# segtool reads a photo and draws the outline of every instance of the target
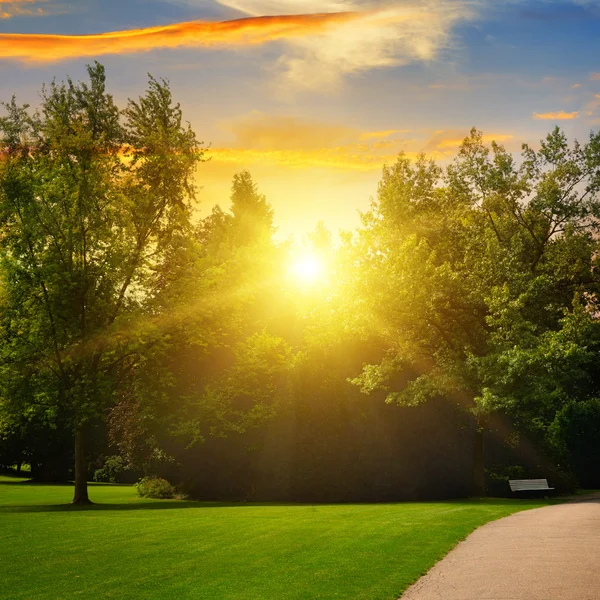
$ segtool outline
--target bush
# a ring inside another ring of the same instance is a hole
[[[497,497],[510,497],[512,496],[508,482],[509,479],[524,479],[528,477],[525,468],[520,465],[507,465],[509,466],[493,467],[485,469],[486,481],[486,492],[488,496]]]
[[[162,478],[153,476],[148,476],[141,479],[136,485],[137,492],[138,496],[144,498],[167,499],[171,499],[175,497],[176,489],[168,481]]]
[[[106,459],[103,467],[99,469],[95,470],[93,478],[96,482],[114,483],[118,482],[120,476],[126,469],[123,458],[118,455],[114,455],[107,458]]]

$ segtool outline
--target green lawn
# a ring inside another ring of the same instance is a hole
[[[80,597],[88,599],[225,600],[303,600],[315,599],[392,600],[477,526],[520,510],[540,506],[545,502],[500,500],[385,504],[319,505],[212,504],[177,501],[154,501],[137,499],[131,486],[92,485],[91,496],[99,504],[89,510],[67,506],[72,492],[69,486],[37,485],[10,478],[0,478],[0,599],[5,600],[59,600]]]

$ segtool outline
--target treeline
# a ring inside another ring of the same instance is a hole
[[[599,485],[600,391],[598,305],[598,232],[600,221],[600,135],[592,134],[587,144],[571,144],[557,128],[536,149],[525,146],[519,160],[495,142],[488,148],[477,130],[470,131],[454,161],[445,170],[423,156],[413,163],[403,155],[384,168],[377,195],[356,231],[343,234],[338,245],[322,224],[306,237],[301,249],[324,267],[319,283],[300,282],[290,269],[300,245],[276,240],[272,209],[247,171],[234,176],[229,208],[200,219],[194,213],[205,152],[172,96],[167,82],[150,79],[146,93],[120,110],[106,90],[104,68],[94,64],[87,83],[55,83],[44,89],[38,112],[11,100],[0,123],[0,466],[30,464],[35,479],[75,479],[75,502],[88,502],[87,478],[128,481],[147,474],[163,475],[197,498],[242,500],[377,501],[497,493],[508,476],[546,476],[562,488]]]

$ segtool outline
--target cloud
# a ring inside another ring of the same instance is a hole
[[[255,110],[248,115],[231,121],[221,127],[234,135],[238,146],[254,150],[263,150],[276,148],[280,150],[309,150],[333,146],[350,142],[358,137],[360,133],[354,128],[346,126],[299,119],[295,116],[279,115],[268,115]]]
[[[30,63],[51,62],[74,58],[149,51],[155,48],[252,46],[274,41],[285,42],[275,67],[283,84],[329,91],[340,83],[343,76],[361,73],[367,70],[402,65],[415,61],[433,61],[453,45],[452,30],[457,23],[475,16],[474,6],[483,0],[332,0],[219,0],[221,4],[238,11],[248,18],[219,22],[195,21],[136,30],[119,31],[88,35],[0,34],[0,58],[17,60]],[[29,6],[29,0],[20,0]]]
[[[598,72],[592,72],[594,73],[590,73],[589,79],[593,81],[597,81],[600,80],[600,73]]]
[[[46,8],[40,5],[48,2],[50,0],[2,0],[0,3],[0,20],[7,19],[18,16],[41,16],[48,14]]]
[[[219,22],[194,21],[135,30],[129,30],[87,35],[0,34],[0,58],[13,59],[31,63],[52,62],[74,58],[148,51],[159,48],[197,47],[197,48],[258,45],[277,40],[289,39],[319,33],[341,26],[347,22],[360,19],[362,14],[346,13],[270,16],[248,18]]]
[[[380,171],[384,163],[394,163],[398,154],[401,150],[409,157],[414,159],[422,152],[435,159],[445,161],[456,153],[468,132],[462,129],[436,131],[432,136],[430,132],[414,132],[409,136],[407,130],[392,129],[372,130],[300,119],[292,116],[271,116],[256,111],[220,126],[234,136],[234,141],[227,146],[221,145],[208,151],[212,161],[222,164],[234,165],[238,168],[250,168],[258,165],[276,167],[331,170],[351,172]],[[520,142],[510,133],[488,133],[483,136],[484,143],[494,141],[511,145],[510,151],[520,148]]]
[[[223,165],[234,165],[236,169],[253,168],[257,166],[282,167],[294,169],[318,169],[332,171],[357,172],[379,172],[384,164],[394,163],[400,151],[413,161],[422,153],[435,160],[446,162],[456,154],[465,137],[465,131],[437,134],[424,143],[418,140],[381,140],[368,143],[355,142],[318,148],[248,148],[236,146],[211,148],[208,154],[211,158],[211,162]],[[521,143],[509,134],[491,134],[484,136],[484,142],[489,143],[493,140],[499,143],[509,142],[508,151],[517,151]]]
[[[374,154],[356,144],[334,148],[290,150],[258,150],[242,148],[214,148],[210,150],[209,156],[216,162],[236,165],[240,168],[245,168],[259,164],[298,169],[318,169],[365,172],[370,171],[380,171],[383,164],[394,160],[398,152],[383,154]]]
[[[402,129],[404,130],[396,129],[390,129],[388,130],[367,132],[363,132],[360,137],[361,140],[370,140],[375,139],[382,140],[391,136],[395,134],[406,133],[410,130]],[[390,140],[386,140],[385,143],[390,142]]]
[[[593,96],[587,103],[584,107],[584,113],[586,117],[592,117],[596,116],[600,107],[600,94],[594,94]],[[595,124],[595,121],[591,124]],[[589,118],[588,121],[589,124]]]
[[[355,75],[374,69],[405,65],[417,61],[433,62],[457,46],[452,33],[457,24],[476,18],[488,0],[216,0],[221,5],[237,11],[247,18],[219,22],[193,21],[137,30],[119,31],[90,35],[64,35],[0,34],[0,57],[31,63],[49,62],[81,57],[88,58],[106,55],[149,51],[158,48],[211,48],[258,45],[274,41],[284,42],[273,70],[284,89],[303,87],[323,91],[335,89],[345,76]],[[14,0],[10,5],[35,6],[35,0]],[[0,7],[7,5],[0,0]]]
[[[422,149],[427,154],[437,158],[442,158],[455,154],[465,139],[466,135],[465,130],[442,130],[436,132],[424,145]],[[505,133],[491,133],[482,135],[483,142],[488,144],[494,141],[501,144],[507,142],[514,141],[514,135]]]
[[[579,118],[579,112],[577,111],[566,113],[568,112],[562,111],[556,111],[558,112],[537,113],[533,113],[532,118],[536,120],[573,120]]]
[[[254,16],[269,15],[278,14],[289,15],[320,12],[330,13],[337,12],[344,12],[357,8],[357,3],[351,0],[217,0],[220,4],[239,11],[240,12]]]
[[[483,3],[479,0],[344,0],[289,0],[284,1],[266,0],[218,0],[221,4],[250,15],[268,14],[275,11],[306,12],[317,10],[324,12],[350,11],[362,13],[361,19],[347,21],[325,32],[320,32],[290,41],[278,64],[284,84],[323,90],[329,90],[339,84],[343,76],[357,74],[372,69],[398,66],[417,61],[432,61],[454,46],[452,31],[457,24],[476,17],[476,8]]]
[[[371,131],[348,126],[307,120],[285,115],[268,115],[256,111],[220,126],[232,134],[236,140],[228,147],[211,148],[209,154],[214,161],[247,167],[258,164],[266,164],[296,168],[322,168],[349,171],[378,171],[384,163],[393,160],[407,140],[388,138],[403,131],[394,129]]]
[[[277,148],[282,149],[306,149],[329,148],[344,144],[355,142],[381,142],[394,135],[408,133],[408,130],[392,129],[368,131],[345,125],[326,123],[314,120],[302,119],[295,116],[266,114],[259,111],[254,111],[249,114],[225,123],[221,123],[220,128],[233,134],[236,140],[236,144],[244,148],[261,149]]]

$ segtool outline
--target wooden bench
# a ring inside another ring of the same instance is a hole
[[[535,492],[552,491],[556,488],[549,487],[548,484],[547,479],[525,479],[521,480],[509,480],[510,488],[512,492]]]

